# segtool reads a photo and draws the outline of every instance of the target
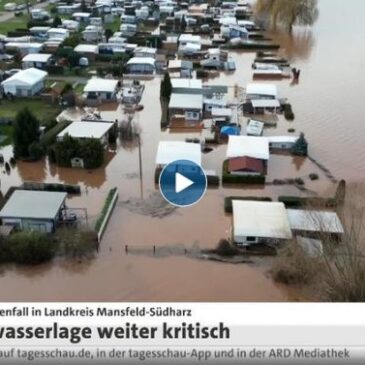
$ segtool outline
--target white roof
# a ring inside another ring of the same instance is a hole
[[[78,44],[74,49],[75,52],[82,53],[92,53],[97,54],[98,52],[98,47],[97,45],[87,44]]]
[[[307,231],[312,232],[335,233],[344,233],[344,229],[340,220],[335,212],[323,211],[302,210],[292,209],[288,209],[287,212],[290,225],[293,230]]]
[[[48,60],[53,56],[50,54],[32,53],[31,53],[27,55],[21,60],[24,62],[48,62]]]
[[[253,99],[255,100],[251,100],[252,107],[255,108],[279,108],[280,106],[280,102],[276,99]]]
[[[67,134],[74,138],[93,138],[100,139],[113,127],[114,123],[106,122],[73,122],[66,128],[58,134],[57,139],[61,139]]]
[[[173,93],[170,98],[169,107],[169,108],[182,109],[197,109],[201,110],[203,106],[203,96],[200,94],[185,94]]]
[[[254,76],[267,75],[282,75],[283,73],[284,72],[280,69],[270,68],[263,69],[265,68],[259,68],[261,69],[257,69],[253,70],[253,74]]]
[[[237,24],[241,26],[255,26],[255,23],[253,21],[247,20],[237,20]]]
[[[212,117],[221,116],[227,117],[231,117],[232,115],[232,110],[228,108],[212,108],[211,111]]]
[[[199,44],[191,43],[192,42],[188,43],[185,43],[187,44],[180,49],[187,52],[189,51],[193,52],[195,51],[199,51],[201,49],[201,45]]]
[[[232,200],[233,210],[233,223],[234,237],[256,237],[280,239],[290,239],[292,235],[287,215],[284,204],[279,202],[266,202],[252,201]]]
[[[234,17],[230,17],[227,16],[223,17],[219,19],[219,23],[222,25],[233,25],[237,24],[237,19]]]
[[[201,166],[201,148],[200,144],[194,143],[190,143],[179,141],[162,141],[159,142],[157,154],[156,159],[156,164],[161,165],[165,165],[177,160],[188,160],[193,162]]]
[[[172,78],[171,81],[172,89],[183,88],[201,89],[203,88],[202,84],[202,80],[198,79],[180,78]]]
[[[267,136],[269,143],[294,143],[297,141],[299,137],[295,136]]]
[[[154,58],[150,57],[132,57],[127,63],[127,65],[138,64],[149,64],[153,66],[155,66],[155,64],[156,60]]]
[[[249,135],[255,135],[260,136],[262,133],[264,127],[264,123],[260,121],[252,120],[250,120],[246,128],[246,133]]]
[[[74,17],[90,17],[91,15],[91,13],[85,12],[76,12],[71,15]]]
[[[31,48],[36,48],[40,49],[44,46],[43,45],[42,43],[32,42],[9,42],[5,44],[7,48],[22,48],[26,49]]]
[[[168,65],[168,67],[169,69],[180,68],[182,67],[182,60],[169,60]]]
[[[135,48],[134,53],[146,53],[150,54],[155,55],[157,51],[157,49],[148,47],[140,47],[140,46]]]
[[[268,139],[264,137],[248,136],[229,136],[226,157],[228,158],[241,157],[245,156],[258,159],[269,160],[269,143]]]
[[[249,83],[247,86],[246,90],[246,94],[251,95],[261,95],[277,97],[278,94],[276,85],[271,84],[253,83]]]
[[[94,77],[96,78],[91,78],[87,83],[84,89],[84,92],[114,92],[117,86],[118,82],[118,80],[110,79],[105,79]]]
[[[0,217],[11,218],[22,218],[45,219],[54,219],[56,216],[68,194],[61,192],[31,191],[21,190],[17,190],[16,189],[0,212]]]
[[[190,43],[200,43],[201,41],[201,36],[197,35],[187,34],[181,34],[179,38],[179,42]]]
[[[59,33],[64,34],[69,34],[69,30],[68,29],[60,28],[51,28],[46,32],[49,33],[56,33],[61,34]]]
[[[48,74],[46,71],[44,71],[34,68],[29,68],[25,70],[22,70],[18,72],[1,83],[3,85],[14,84],[20,84],[33,85],[43,80]]]

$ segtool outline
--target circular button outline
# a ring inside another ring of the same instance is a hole
[[[174,206],[179,208],[183,208],[190,207],[198,203],[205,196],[207,189],[208,183],[206,174],[202,167],[196,163],[190,160],[186,159],[181,159],[173,161],[172,161],[164,166],[162,170],[161,171],[159,178],[159,189],[161,194],[165,201]],[[181,161],[187,161],[192,164],[196,165],[201,171],[203,174],[204,178],[204,182],[205,182],[203,191],[198,200],[190,204],[188,204],[180,205],[173,202],[168,199],[163,192],[163,190],[161,187],[161,178],[165,169],[167,169],[169,165],[176,164]]]

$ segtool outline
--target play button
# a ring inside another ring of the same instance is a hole
[[[175,176],[175,192],[178,193],[179,193],[184,190],[191,186],[194,182],[186,177],[179,173],[176,173]]]
[[[159,183],[160,190],[162,195],[170,204],[181,207],[184,207],[192,205],[198,202],[205,193],[207,185],[207,181],[205,173],[199,165],[189,160],[177,160],[165,166],[161,173]]]

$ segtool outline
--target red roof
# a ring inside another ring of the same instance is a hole
[[[228,161],[228,172],[241,171],[253,172],[257,173],[264,174],[265,170],[265,166],[263,161],[260,159],[253,158],[249,157],[236,157],[238,158],[233,158]]]

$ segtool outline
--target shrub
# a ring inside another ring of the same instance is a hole
[[[45,70],[51,75],[63,75],[64,73],[64,67],[60,65],[49,65],[45,67]]]
[[[39,142],[39,121],[31,111],[26,107],[17,113],[13,127],[14,154],[14,158],[26,158],[30,157],[29,150],[30,145],[34,142]]]
[[[89,138],[78,141],[78,153],[74,157],[79,157],[83,159],[84,163],[84,167],[88,169],[92,169],[100,167],[104,161],[104,147],[100,140],[92,138]]]
[[[219,185],[220,180],[219,176],[207,175],[207,185],[210,186],[218,187]]]
[[[161,98],[170,99],[170,98],[172,91],[172,86],[170,78],[169,73],[165,73],[163,80],[161,82],[160,92],[160,96]]]
[[[291,121],[295,119],[295,116],[292,110],[292,108],[291,104],[285,104],[284,107],[284,113],[285,119],[289,120]]]
[[[267,178],[263,175],[233,175],[229,173],[228,172],[228,162],[226,159],[223,164],[222,179],[222,183],[233,184],[265,184]]]
[[[272,275],[275,281],[281,283],[288,285],[308,284],[314,281],[321,269],[321,266],[319,260],[308,256],[298,244],[294,242],[290,242],[282,249],[278,253],[278,257],[274,263],[272,270]]]
[[[12,256],[10,248],[9,242],[2,238],[1,237],[0,244],[0,264],[3,263],[8,263],[12,261]]]
[[[59,250],[62,255],[66,257],[74,259],[89,258],[93,257],[98,244],[96,232],[90,231],[82,231],[76,228],[62,228],[57,231],[56,236],[57,240],[59,243]]]
[[[295,178],[294,181],[295,184],[300,185],[301,185],[301,186],[305,184],[304,180],[301,178]]]
[[[223,239],[222,238],[219,242],[215,251],[215,253],[221,256],[230,257],[237,255],[239,252],[240,251],[227,240]]]
[[[248,196],[230,196],[224,198],[224,209],[226,213],[232,213],[233,209],[232,201],[235,200],[254,201],[262,201],[271,202],[272,200],[272,198],[268,197]]]
[[[302,156],[307,156],[308,152],[308,144],[303,133],[301,133],[300,136],[294,144],[291,150],[291,152],[293,155]]]
[[[314,173],[313,173],[309,174],[310,181],[311,180],[318,180],[319,178],[318,174]]]
[[[233,175],[226,173],[224,173],[222,178],[222,182],[228,184],[265,184],[266,178],[264,175]]]
[[[39,142],[34,142],[29,146],[28,150],[29,152],[29,156],[31,160],[36,161],[40,159],[44,156],[45,152],[45,149],[43,145]]]
[[[23,264],[36,265],[50,260],[54,257],[55,253],[55,244],[46,234],[36,231],[24,231],[13,234],[9,238],[9,246],[10,248],[12,261],[16,263]]]
[[[285,206],[289,208],[298,208],[308,206],[313,206],[333,208],[337,206],[337,202],[335,198],[330,198],[312,197],[308,197],[286,196],[279,196],[277,201],[284,203]]]

